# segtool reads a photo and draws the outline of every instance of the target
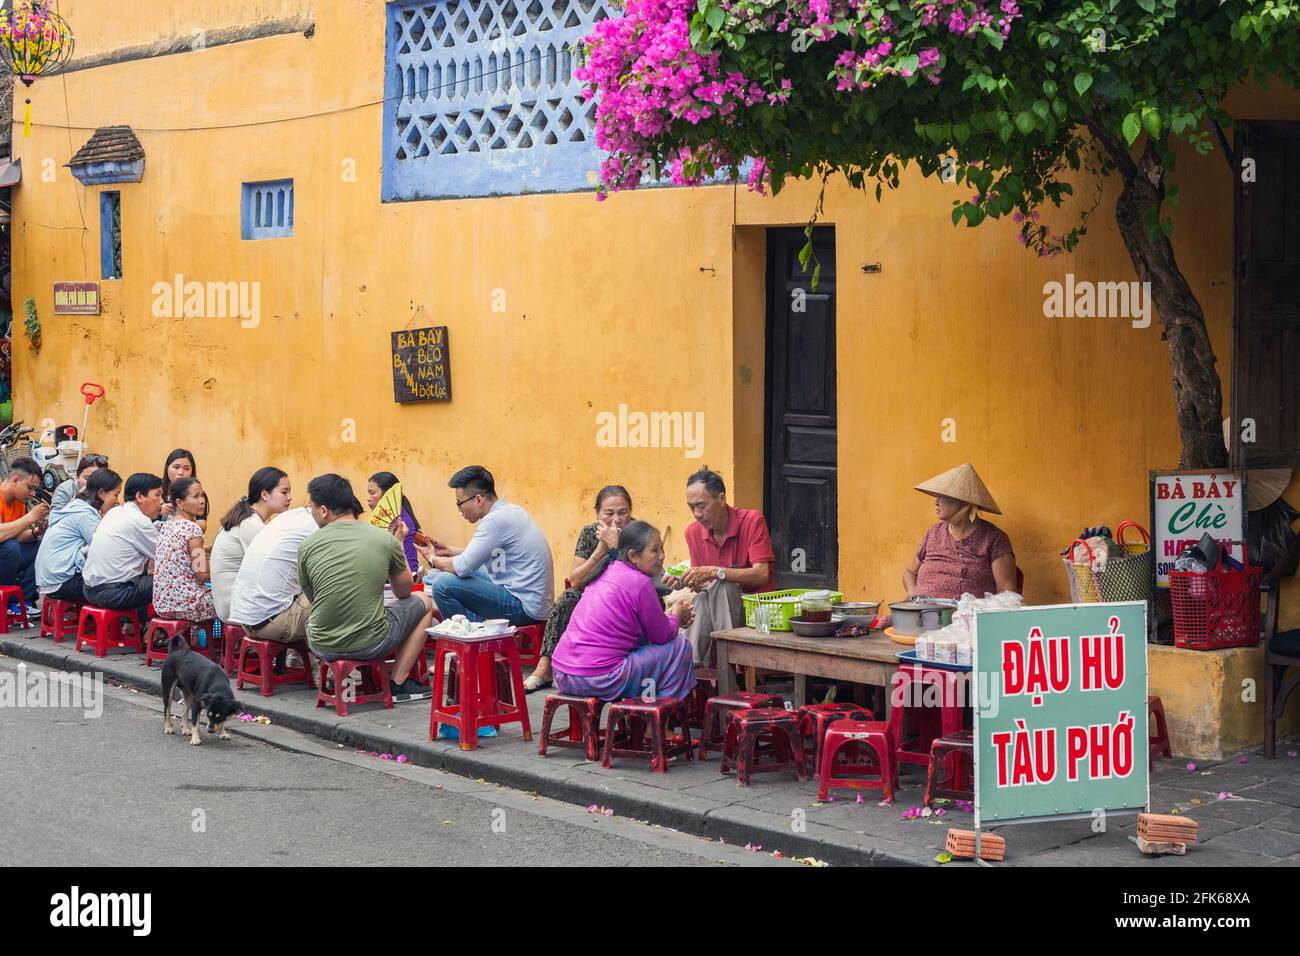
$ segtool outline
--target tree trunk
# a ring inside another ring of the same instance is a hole
[[[1150,300],[1159,313],[1169,348],[1178,425],[1183,445],[1179,468],[1226,468],[1229,462],[1222,429],[1222,386],[1202,309],[1179,269],[1170,239],[1157,230],[1153,238],[1146,227],[1147,215],[1158,215],[1165,194],[1164,169],[1150,140],[1135,164],[1124,149],[1122,162],[1118,163],[1126,184],[1116,204],[1116,221],[1140,281],[1150,282]],[[1116,158],[1116,142],[1106,142],[1107,150]]]

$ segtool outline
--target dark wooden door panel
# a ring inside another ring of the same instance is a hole
[[[768,234],[767,405],[765,503],[777,559],[777,587],[835,587],[838,573],[837,496],[835,254],[833,229],[823,228],[814,232],[814,248],[822,266],[817,290],[811,290],[811,275],[801,268],[797,257],[806,240],[802,230],[770,230]]]
[[[1300,123],[1244,123],[1236,129],[1240,159],[1254,161],[1253,182],[1237,180],[1235,238],[1235,320],[1232,371],[1232,446],[1234,463],[1241,467],[1271,467],[1300,465],[1300,253]]]

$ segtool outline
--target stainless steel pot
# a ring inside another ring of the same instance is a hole
[[[936,630],[951,623],[955,606],[944,602],[924,600],[912,600],[890,604],[893,632],[899,636],[917,636],[927,631]]]

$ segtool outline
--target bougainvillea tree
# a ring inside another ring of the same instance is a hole
[[[1238,158],[1231,156],[1223,99],[1248,80],[1300,86],[1300,0],[687,0],[626,0],[621,16],[601,22],[587,39],[582,77],[597,100],[597,142],[604,151],[602,192],[630,189],[656,178],[696,185],[745,167],[750,188],[778,191],[789,178],[826,178],[838,172],[857,188],[896,187],[907,164],[965,186],[952,206],[952,222],[973,228],[988,218],[1013,217],[1024,245],[1044,256],[1071,250],[1080,241],[1107,175],[1123,177],[1115,218],[1139,279],[1148,282],[1168,340],[1185,467],[1222,467],[1227,460],[1220,427],[1222,388],[1203,312],[1175,260],[1167,207],[1177,201],[1173,141],[1182,140],[1203,153],[1218,148],[1230,159],[1221,188],[1232,189]],[[1081,182],[1092,184],[1066,222],[1051,229],[1052,214]]]

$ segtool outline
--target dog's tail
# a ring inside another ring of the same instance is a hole
[[[189,647],[187,639],[184,634],[177,634],[170,638],[168,645],[168,653],[184,653],[188,651]]]

